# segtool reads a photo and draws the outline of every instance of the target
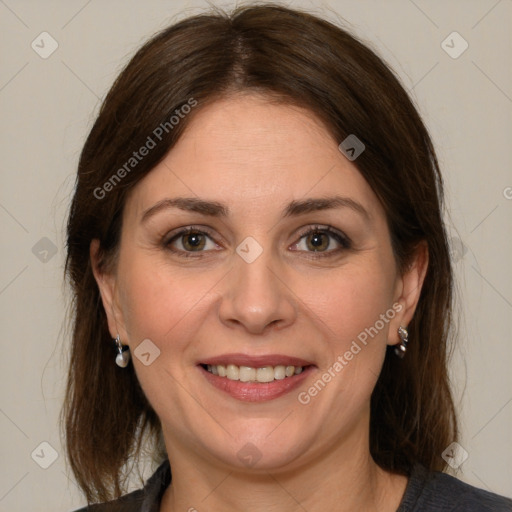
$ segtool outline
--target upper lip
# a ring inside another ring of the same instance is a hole
[[[250,356],[250,355],[239,353],[235,353],[233,354],[225,354],[208,358],[199,362],[199,364],[212,365],[225,365],[232,364],[238,366],[245,366],[254,368],[258,368],[268,366],[277,366],[279,365],[301,367],[313,365],[313,363],[309,361],[300,358],[277,354],[259,355]]]

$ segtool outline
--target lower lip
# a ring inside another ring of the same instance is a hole
[[[272,400],[282,396],[296,389],[307,377],[313,369],[313,366],[308,366],[299,374],[279,380],[275,380],[269,383],[247,382],[236,381],[214,375],[201,366],[198,367],[205,377],[213,386],[222,391],[239,400],[249,402],[260,402]]]

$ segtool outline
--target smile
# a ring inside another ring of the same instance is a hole
[[[257,367],[243,366],[239,366],[232,364],[223,365],[219,364],[217,365],[205,365],[206,370],[210,373],[214,375],[234,381],[247,382],[269,383],[278,380],[283,380],[300,374],[304,370],[304,366],[282,365]]]
[[[249,402],[264,402],[278,398],[288,394],[303,384],[306,379],[313,375],[317,367],[312,361],[290,356],[275,354],[264,355],[224,354],[202,360],[197,366],[208,383],[223,394],[240,401]]]

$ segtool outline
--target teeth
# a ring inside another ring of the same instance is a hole
[[[256,368],[245,366],[238,366],[231,364],[227,365],[207,365],[207,371],[215,375],[237,381],[246,382],[254,382],[267,383],[276,380],[282,380],[285,378],[300,374],[305,369],[301,367],[278,365],[274,367],[268,366]]]
[[[274,367],[274,377],[276,380],[280,380],[284,379],[286,375],[286,371],[285,366],[281,365]]]
[[[239,372],[239,367],[232,364],[228,364],[226,370],[226,377],[231,380],[239,380],[239,376],[240,370]]]
[[[255,381],[256,379],[256,369],[254,368],[249,367],[245,366],[241,366],[240,368],[239,375],[239,380],[243,382]]]
[[[272,382],[274,379],[274,368],[270,366],[259,368],[258,368],[256,372],[256,380],[259,382]]]

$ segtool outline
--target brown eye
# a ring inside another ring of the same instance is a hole
[[[198,257],[203,253],[212,251],[220,248],[214,241],[212,237],[208,232],[192,227],[188,227],[172,235],[163,242],[165,248],[180,256],[191,256],[194,252]]]
[[[350,249],[352,244],[349,238],[341,232],[335,230],[328,226],[324,227],[316,226],[304,232],[303,232],[298,241],[292,246],[293,250],[309,254],[313,257],[334,256],[340,253],[341,251]]]
[[[194,233],[189,233],[181,236],[183,246],[185,250],[190,251],[199,251],[203,249],[206,244],[206,238],[204,234],[197,232],[192,232]]]
[[[306,244],[308,248],[313,251],[325,251],[329,246],[330,240],[326,233],[319,232],[315,232],[310,234],[306,236]]]

